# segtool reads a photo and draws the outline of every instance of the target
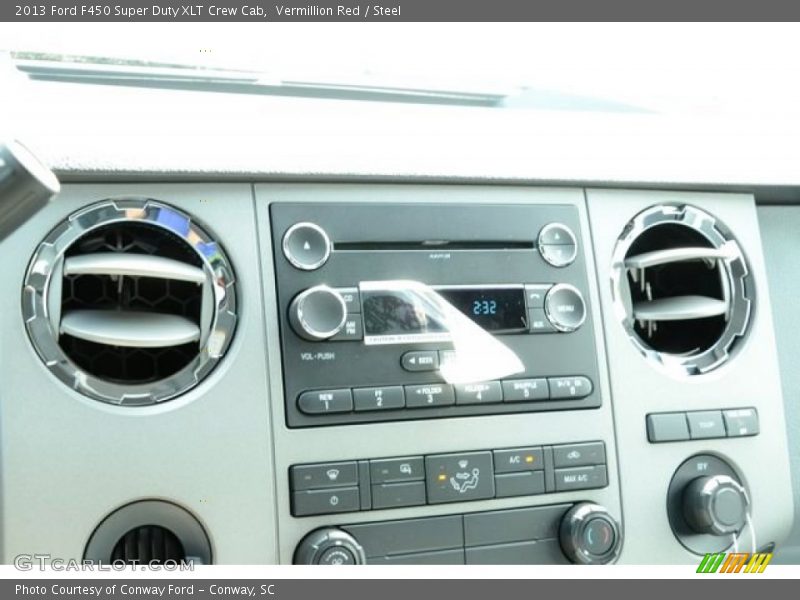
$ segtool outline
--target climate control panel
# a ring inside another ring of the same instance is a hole
[[[457,502],[536,495],[550,493],[602,488],[608,485],[605,444],[601,441],[557,445],[531,446],[492,450],[296,465],[291,467],[289,476],[292,493],[292,514],[297,517],[314,515],[397,508]]]
[[[617,520],[603,507],[594,503],[583,502],[576,504],[562,504],[424,518],[327,527],[313,531],[300,541],[293,560],[297,564],[351,565],[356,564],[513,564],[605,564],[616,560],[622,544],[622,532]]]

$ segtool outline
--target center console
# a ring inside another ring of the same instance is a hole
[[[748,545],[767,549],[787,531],[791,504],[761,497],[765,475],[751,458],[785,442],[759,243],[751,198],[702,194],[660,194],[550,189],[395,186],[285,186],[258,188],[264,237],[271,239],[272,258],[265,284],[274,296],[281,369],[274,368],[275,410],[279,505],[282,559],[314,564],[509,564],[692,561],[697,554]],[[758,386],[741,378],[758,347],[764,381]],[[788,478],[781,452],[775,452],[778,471]],[[786,491],[787,480],[768,484]]]

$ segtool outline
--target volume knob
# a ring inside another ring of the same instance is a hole
[[[299,336],[310,341],[318,341],[327,339],[337,334],[343,328],[347,315],[347,310],[345,302],[341,294],[336,290],[324,285],[320,285],[308,289],[297,295],[292,302],[289,309],[289,320],[292,327]]]

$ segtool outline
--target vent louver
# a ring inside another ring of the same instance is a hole
[[[186,555],[183,547],[176,535],[166,528],[158,526],[140,526],[129,531],[118,541],[111,554],[111,563],[122,562],[128,564],[149,565],[162,564],[172,561],[177,563],[186,559]]]
[[[691,206],[664,205],[651,208],[636,216],[626,227],[615,249],[612,273],[615,305],[619,316],[632,341],[644,356],[674,374],[692,375],[706,373],[726,362],[746,332],[753,298],[749,272],[740,247],[727,228],[706,212]]]
[[[34,254],[26,279],[24,302],[27,330],[41,358],[59,378],[89,397],[116,404],[143,405],[170,399],[191,388],[207,375],[228,348],[235,324],[235,295],[232,270],[219,245],[186,214],[147,198],[106,201],[77,213],[51,233]]]

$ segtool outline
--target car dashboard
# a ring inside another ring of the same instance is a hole
[[[4,288],[0,291],[0,563],[24,554],[105,561],[183,559],[216,564],[685,564],[733,548],[775,553],[775,563],[800,561],[800,536],[793,528],[800,442],[796,336],[798,178],[773,144],[779,123],[750,127],[732,143],[723,123],[631,115],[601,115],[305,99],[28,81],[11,96],[23,138],[58,172],[63,189],[49,205],[2,243]]]

